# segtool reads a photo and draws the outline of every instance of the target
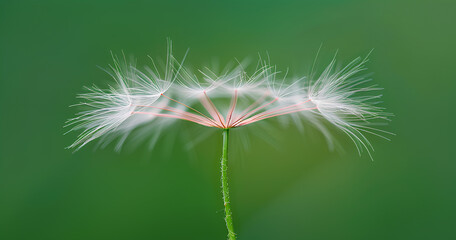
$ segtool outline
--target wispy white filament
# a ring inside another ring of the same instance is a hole
[[[77,139],[70,147],[77,149],[98,138],[106,144],[117,138],[121,139],[116,147],[120,147],[127,137],[140,125],[149,125],[157,132],[179,120],[189,121],[204,126],[218,128],[238,128],[276,117],[289,116],[296,123],[304,120],[320,129],[325,137],[332,141],[330,131],[326,129],[327,121],[348,135],[353,141],[360,152],[365,148],[369,154],[373,149],[365,134],[371,134],[386,138],[384,135],[389,133],[374,127],[380,121],[387,120],[388,114],[376,105],[380,96],[378,86],[368,83],[372,80],[364,77],[358,73],[364,70],[367,59],[357,58],[340,70],[335,69],[335,58],[317,78],[309,77],[289,78],[287,72],[279,77],[279,72],[266,61],[260,59],[257,68],[249,74],[241,63],[235,68],[225,70],[219,73],[207,68],[194,72],[173,58],[171,44],[168,48],[167,59],[160,71],[154,62],[143,70],[137,69],[134,63],[129,63],[123,58],[114,57],[114,64],[107,72],[114,78],[114,83],[106,89],[95,87],[87,88],[88,92],[78,96],[84,101],[77,105],[86,108],[74,118],[69,120],[70,131],[82,130]]]

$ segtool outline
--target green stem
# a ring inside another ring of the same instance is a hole
[[[222,134],[223,136],[223,148],[221,162],[221,178],[222,186],[223,198],[225,209],[225,219],[226,225],[228,232],[228,239],[231,240],[235,240],[236,238],[233,228],[232,217],[230,202],[228,182],[227,172],[228,166],[227,167],[228,155],[229,130],[230,129],[224,129]]]

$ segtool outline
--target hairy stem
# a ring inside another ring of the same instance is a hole
[[[232,217],[230,202],[228,182],[227,172],[228,166],[227,167],[228,155],[229,130],[230,129],[223,129],[223,146],[221,162],[221,176],[222,188],[223,198],[225,209],[225,219],[226,225],[228,232],[228,239],[231,240],[235,240],[236,238],[233,228]]]

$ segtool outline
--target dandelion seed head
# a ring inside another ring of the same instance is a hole
[[[137,68],[135,63],[113,56],[115,62],[108,71],[115,83],[103,90],[97,87],[87,88],[88,92],[78,96],[84,101],[77,105],[88,108],[81,112],[74,118],[69,120],[70,131],[82,131],[77,139],[70,147],[78,149],[95,139],[100,138],[102,148],[117,138],[116,149],[120,149],[125,140],[139,127],[147,127],[148,131],[143,131],[134,138],[143,140],[146,132],[158,133],[180,120],[191,122],[208,127],[221,128],[237,128],[257,123],[267,119],[286,116],[300,129],[305,127],[304,121],[311,124],[322,132],[331,148],[335,145],[331,132],[322,121],[326,121],[348,135],[354,142],[360,153],[364,148],[370,154],[373,149],[365,134],[371,134],[385,138],[388,133],[375,127],[375,123],[380,120],[387,120],[389,115],[376,105],[380,96],[378,87],[371,83],[371,79],[358,74],[364,70],[367,59],[357,58],[341,69],[335,67],[335,58],[314,80],[314,76],[288,77],[288,70],[281,72],[267,61],[260,59],[257,68],[247,72],[245,63],[216,72],[206,67],[194,71],[175,59],[169,45],[165,64],[160,69],[153,60],[151,65],[141,69]]]

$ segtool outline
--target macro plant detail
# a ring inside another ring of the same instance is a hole
[[[294,121],[303,121],[318,128],[331,144],[332,137],[327,127],[331,124],[347,135],[354,143],[359,153],[365,149],[370,157],[373,147],[364,134],[370,134],[389,139],[383,135],[391,133],[376,128],[387,120],[389,116],[378,104],[381,94],[375,93],[382,89],[371,83],[370,78],[360,74],[365,68],[367,58],[357,58],[342,68],[337,68],[335,58],[316,78],[313,72],[308,77],[290,78],[286,72],[282,73],[267,60],[259,59],[257,67],[249,73],[241,63],[234,67],[228,67],[220,72],[206,68],[194,72],[183,64],[187,53],[180,62],[172,55],[172,45],[168,44],[166,61],[160,65],[151,60],[150,66],[140,70],[133,61],[127,62],[125,57],[114,57],[114,64],[106,71],[114,80],[113,84],[104,89],[95,86],[86,88],[88,92],[78,96],[82,101],[76,105],[84,109],[76,117],[69,120],[66,126],[72,131],[82,131],[73,144],[68,147],[77,150],[96,139],[106,145],[118,139],[117,148],[120,148],[137,127],[148,126],[153,130],[162,131],[178,120],[184,120],[208,127],[221,129],[222,137],[221,177],[223,200],[225,211],[225,220],[229,239],[236,239],[233,225],[227,173],[228,169],[228,150],[230,129],[268,122],[264,120],[286,116]]]

